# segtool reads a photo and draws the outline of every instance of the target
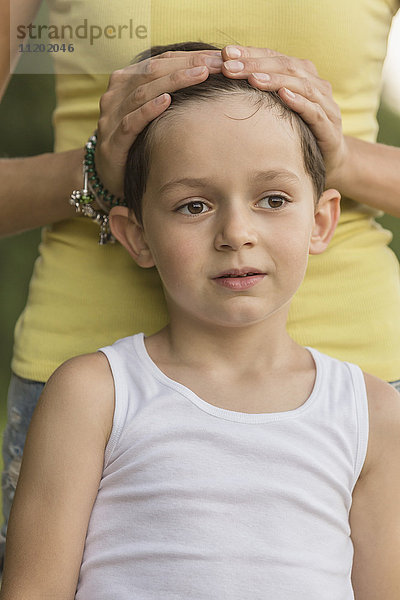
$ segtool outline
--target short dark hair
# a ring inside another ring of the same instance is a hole
[[[181,105],[200,101],[220,98],[226,95],[239,94],[246,94],[256,107],[266,106],[277,111],[278,117],[288,119],[294,129],[299,135],[305,171],[311,178],[315,193],[316,203],[324,190],[326,173],[322,155],[315,138],[308,126],[301,117],[287,106],[276,92],[259,90],[251,86],[246,79],[230,79],[220,74],[210,74],[206,80],[199,84],[184,88],[170,94],[172,100],[170,106],[158,117],[153,121],[137,136],[128,153],[125,172],[124,192],[128,208],[134,213],[138,222],[142,225],[142,199],[145,192],[150,167],[152,134],[158,121]],[[218,47],[200,42],[186,42],[161,46],[155,46],[138,55],[133,62],[139,62],[151,57],[170,51],[221,50]]]

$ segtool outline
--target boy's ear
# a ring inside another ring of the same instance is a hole
[[[117,206],[112,208],[109,215],[110,219],[110,228],[113,235],[126,249],[138,265],[144,268],[149,268],[154,266],[153,258],[144,236],[143,227],[137,221],[136,217],[131,213],[127,207],[121,206]]]
[[[334,189],[327,189],[321,196],[315,210],[314,219],[314,225],[310,241],[309,254],[320,254],[326,249],[335,231],[340,215],[340,193]]]

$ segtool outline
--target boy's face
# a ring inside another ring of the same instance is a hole
[[[259,322],[277,313],[286,318],[290,300],[302,281],[306,269],[309,251],[320,252],[318,244],[312,249],[316,228],[313,184],[304,169],[299,137],[288,121],[277,117],[273,110],[263,108],[257,111],[244,97],[233,97],[228,99],[196,103],[159,123],[152,146],[151,165],[143,202],[143,231],[137,226],[134,233],[136,248],[142,249],[137,261],[143,266],[156,265],[163,283],[171,318],[184,316],[216,325],[239,326]]]

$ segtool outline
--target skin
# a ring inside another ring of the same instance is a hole
[[[160,123],[153,145],[151,166],[143,202],[143,229],[137,222],[128,220],[124,209],[112,210],[112,226],[115,233],[141,267],[157,266],[164,287],[170,318],[169,326],[147,342],[150,354],[169,376],[182,381],[202,397],[214,403],[228,395],[236,410],[252,412],[270,412],[270,400],[276,396],[270,379],[277,383],[285,373],[285,389],[276,406],[283,407],[301,378],[305,386],[296,398],[300,404],[308,397],[314,381],[314,366],[308,352],[293,342],[286,332],[285,325],[291,299],[304,277],[309,252],[318,253],[324,250],[334,230],[339,214],[339,194],[334,190],[326,191],[316,210],[313,185],[304,169],[299,139],[288,121],[281,120],[269,109],[255,110],[242,95],[232,99],[194,105]],[[221,271],[244,267],[265,274],[255,286],[243,291],[230,290],[214,279]],[[191,200],[199,204],[203,214],[187,215]],[[182,172],[186,178],[202,180],[192,183],[171,185],[171,181],[182,179]],[[252,400],[244,406],[242,399],[250,393]],[[271,397],[265,396],[265,389],[271,390]],[[277,208],[270,208],[269,202],[277,204]],[[232,362],[237,366],[232,375]],[[243,348],[249,349],[244,358]],[[268,386],[263,378],[269,376]]]
[[[243,412],[271,412],[294,409],[308,398],[315,379],[315,366],[307,350],[296,345],[285,332],[285,322],[290,299],[301,281],[309,252],[322,253],[331,238],[338,218],[339,193],[328,189],[316,205],[310,178],[303,169],[297,136],[286,123],[264,109],[250,117],[249,105],[237,98],[228,107],[218,101],[208,104],[209,115],[199,105],[188,109],[179,121],[164,129],[152,162],[143,208],[144,227],[140,227],[121,206],[112,210],[112,230],[142,268],[158,265],[171,312],[170,326],[145,341],[151,357],[166,374],[189,387],[206,401],[222,407]],[[74,598],[88,523],[100,481],[105,448],[111,432],[114,406],[113,380],[105,355],[98,353],[72,359],[58,369],[47,384],[32,421],[23,458],[20,478],[10,519],[1,600],[70,600]],[[400,588],[399,506],[400,414],[399,395],[388,385],[366,374],[370,419],[370,437],[367,458],[355,489],[350,520],[354,550],[353,582],[356,600],[397,600]],[[215,282],[215,275],[244,265],[260,269],[267,274],[247,290],[226,288]],[[164,184],[181,177],[207,177],[209,184],[181,185],[166,191]],[[282,174],[254,181],[254,169],[271,174],[271,170]],[[220,147],[228,135],[232,148],[221,154]],[[176,154],[167,151],[179,139]],[[280,206],[280,195],[289,201]],[[189,217],[190,210],[201,213]]]
[[[265,296],[268,277],[256,292],[272,303],[271,296],[276,297],[266,313],[255,314],[254,323],[277,310],[286,313],[290,299],[304,276],[314,223],[314,193],[311,180],[304,170],[298,137],[288,121],[280,120],[268,109],[255,110],[244,97],[240,96],[202,105],[197,103],[176,117],[169,115],[168,122],[158,127],[152,147],[152,162],[143,202],[143,229],[134,229],[139,236],[138,241],[148,253],[146,266],[157,266],[163,283],[172,319],[177,303],[180,316],[186,309],[184,300],[179,298],[180,285],[188,278],[188,285],[183,286],[186,294],[191,283],[194,287],[199,272],[207,274],[205,295],[209,293],[207,281],[224,269],[249,265],[275,276],[273,289]],[[241,294],[235,299],[229,313],[230,295],[222,302],[221,313],[212,318],[211,307],[206,297],[203,310],[194,305],[201,292],[193,288],[194,297],[187,302],[197,317],[202,311],[214,324],[231,325],[230,318],[237,319],[236,299],[239,305],[243,299]],[[279,252],[290,265],[281,275],[274,261],[280,260]],[[268,242],[269,260],[256,247],[264,237]],[[338,211],[338,193],[327,192],[325,196],[336,199],[333,229]],[[210,293],[224,294],[224,290],[211,284]],[[171,234],[176,242],[166,253]],[[218,131],[218,139],[212,139],[216,127]],[[321,213],[325,208],[325,197],[320,206]],[[167,150],[172,146],[174,150],[172,158]],[[264,158],[275,154],[274,160]]]
[[[230,372],[233,359],[240,355],[228,396],[237,404],[243,397],[243,391],[254,385],[251,396],[255,404],[259,404],[258,396],[265,399],[265,382],[259,376],[271,371],[271,366],[293,372],[293,379],[302,375],[307,382],[300,400],[307,398],[314,376],[314,368],[308,352],[293,342],[286,332],[285,325],[291,299],[304,277],[309,252],[318,253],[324,250],[334,230],[339,214],[339,194],[334,190],[327,190],[315,209],[314,189],[310,178],[304,169],[299,139],[288,121],[280,119],[268,108],[256,111],[242,95],[232,99],[197,103],[159,123],[152,149],[152,161],[143,202],[143,227],[127,217],[127,210],[117,208],[112,211],[112,226],[115,233],[141,267],[157,267],[163,284],[170,317],[169,327],[147,341],[149,351],[170,375],[180,378],[180,369],[186,370],[185,384],[209,399],[211,391],[215,399],[227,395],[226,378],[215,366],[223,364],[223,371]],[[225,270],[244,267],[251,271],[260,270],[259,283],[246,290],[229,289],[215,278]],[[207,375],[211,366],[214,376],[211,383]],[[188,183],[170,183],[182,179],[182,172]],[[192,209],[201,210],[200,214],[190,215]],[[243,358],[243,347],[250,349]]]

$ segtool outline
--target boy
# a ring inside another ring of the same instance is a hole
[[[131,207],[112,209],[112,231],[142,269],[156,266],[162,280],[170,317],[169,325],[156,335],[128,337],[100,352],[70,360],[57,370],[47,385],[32,421],[9,527],[2,599],[175,599],[372,600],[396,600],[400,593],[399,501],[400,417],[399,396],[390,386],[352,366],[293,343],[284,328],[291,300],[305,273],[308,254],[324,252],[334,232],[339,212],[339,193],[324,189],[324,168],[318,148],[305,124],[274,95],[254,90],[244,81],[234,81],[217,74],[198,86],[175,93],[170,108],[147,128],[132,148],[127,166],[126,195]]]

